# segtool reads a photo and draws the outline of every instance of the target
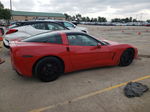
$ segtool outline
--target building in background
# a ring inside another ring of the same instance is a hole
[[[24,21],[39,19],[54,19],[61,20],[65,20],[65,15],[61,13],[52,13],[38,12],[33,12],[19,11],[13,11],[11,12],[13,21],[22,21],[26,20]]]

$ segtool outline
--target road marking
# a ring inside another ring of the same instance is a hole
[[[148,76],[144,76],[137,79],[126,82],[113,86],[100,90],[93,92],[90,93],[82,96],[77,97],[71,100],[69,100],[55,104],[41,108],[32,110],[28,112],[40,112],[50,109],[55,108],[59,106],[65,105],[73,102],[77,102],[77,101],[85,99],[96,95],[100,94],[104,92],[109,91],[113,89],[121,87],[125,85],[129,82],[135,82],[143,80],[150,78],[150,75],[146,75]]]

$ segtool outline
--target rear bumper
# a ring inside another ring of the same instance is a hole
[[[14,49],[11,47],[16,45],[11,45],[15,43],[11,43],[10,52],[11,59],[11,63],[13,68],[19,75],[28,77],[32,77],[32,67],[31,63],[28,63],[27,60],[20,56],[16,56],[16,52],[13,52],[17,49]]]
[[[13,59],[15,58],[11,56],[11,61],[13,68],[17,73],[18,74],[21,76],[30,77],[32,77],[32,70],[30,73],[29,70],[30,69],[26,68],[26,65],[24,65],[24,61],[22,64],[22,62],[15,59]]]
[[[18,71],[16,65],[15,67],[15,62],[13,61],[15,61],[12,51],[11,47],[10,49],[10,54],[12,67],[17,73],[17,74],[21,74],[20,75],[22,74]]]

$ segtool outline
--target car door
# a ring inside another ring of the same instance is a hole
[[[97,41],[91,37],[85,34],[80,33],[82,34],[67,34],[67,37],[69,45],[70,59],[74,70],[84,69],[85,68],[89,68],[93,67],[102,66],[106,65],[112,61],[112,54],[108,47],[107,46],[97,45],[99,44],[98,41]]]

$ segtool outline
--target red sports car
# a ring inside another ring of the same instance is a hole
[[[47,81],[52,81],[56,79],[60,76],[60,74],[74,71],[84,69],[96,67],[107,66],[115,66],[113,65],[127,66],[131,64],[133,60],[133,59],[137,57],[137,48],[127,44],[121,44],[119,43],[106,40],[98,40],[87,34],[81,32],[71,31],[52,31],[54,32],[49,32],[33,36],[19,42],[15,41],[11,43],[11,49],[10,47],[11,55],[11,59],[13,67],[15,68],[18,73],[27,76],[31,77],[32,76],[37,76],[42,81],[49,82]]]

